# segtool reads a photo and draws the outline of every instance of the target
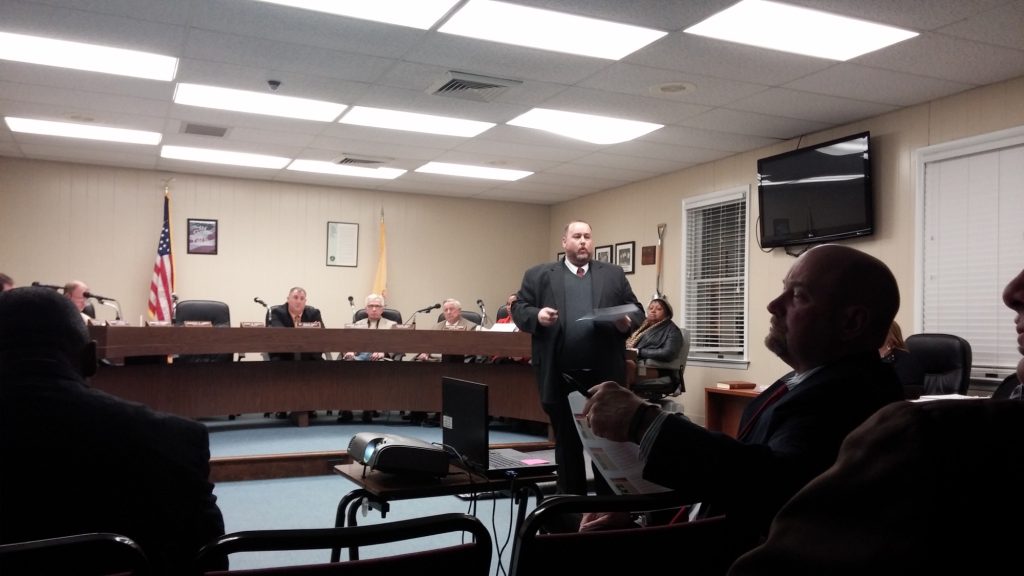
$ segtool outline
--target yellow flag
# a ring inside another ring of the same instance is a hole
[[[383,208],[381,208],[380,219],[379,244],[379,252],[377,269],[372,292],[387,298],[387,260],[386,229]]]

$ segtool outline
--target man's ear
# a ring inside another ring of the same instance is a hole
[[[97,349],[95,340],[90,340],[82,349],[80,356],[80,370],[83,377],[88,378],[92,377],[96,373],[97,367]]]
[[[844,341],[855,340],[861,338],[870,325],[870,320],[871,314],[867,307],[862,305],[852,305],[845,308],[842,317],[841,334]]]

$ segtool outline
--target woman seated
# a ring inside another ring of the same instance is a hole
[[[649,360],[664,364],[672,364],[678,362],[678,356],[683,345],[683,336],[679,327],[672,322],[673,309],[664,298],[653,298],[647,308],[647,315],[643,323],[639,327],[626,341],[626,348],[635,349],[638,362],[642,360]],[[668,370],[668,374],[660,374],[670,376],[673,382],[679,385],[679,375],[677,370]]]

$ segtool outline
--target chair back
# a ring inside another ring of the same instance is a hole
[[[1006,377],[994,391],[991,397],[993,399],[1010,399],[1013,391],[1021,384],[1015,372]]]
[[[503,304],[497,309],[495,319],[497,321],[509,316],[509,311],[506,305]]]
[[[389,308],[385,308],[382,314],[382,317],[400,324],[402,323],[402,314],[397,310]],[[359,321],[368,317],[366,309],[364,308],[356,311],[353,315],[352,323],[354,323]]]
[[[480,313],[471,311],[463,310],[461,313],[462,318],[482,326],[482,318]],[[445,320],[444,313],[438,315],[437,322],[441,322]]]
[[[83,309],[82,312],[87,316],[94,319],[96,318],[96,314],[94,305],[90,302],[88,302]]]
[[[487,576],[490,571],[492,539],[485,525],[477,517],[459,513],[445,513],[436,515],[383,523],[335,528],[267,530],[239,532],[225,535],[200,550],[196,562],[196,574],[227,576],[243,576],[247,574],[264,576],[309,575],[383,576],[397,574],[444,574],[448,576]],[[406,553],[386,554],[366,559],[366,550],[360,552],[364,558],[331,563],[325,558],[325,563],[224,571],[207,569],[228,555],[243,552],[298,550],[325,550],[386,544],[432,536],[467,532],[472,536],[459,543]]]
[[[210,321],[214,327],[230,327],[230,314],[229,307],[225,302],[208,300],[181,300],[176,306],[174,318],[174,325],[179,326],[192,321]],[[176,358],[174,362],[181,363],[230,362],[234,360],[234,354],[228,353],[226,354],[216,354],[182,355]]]
[[[956,335],[936,333],[922,333],[909,336],[905,341],[907,349],[921,367],[924,373],[923,395],[951,394],[966,394],[969,388],[972,363],[972,349],[968,341]]]
[[[670,373],[653,379],[646,379],[638,376],[630,388],[638,395],[652,402],[656,402],[668,396],[678,396],[685,391],[685,384],[683,375],[691,343],[690,331],[686,328],[681,328],[682,344],[676,357],[670,362],[660,362],[650,359],[638,361],[648,368],[658,369],[659,374]]]
[[[515,534],[509,576],[523,576],[537,574],[617,574],[623,552],[640,559],[652,553],[671,552],[673,557],[685,559],[686,575],[724,575],[733,561],[756,543],[756,539],[739,536],[725,516],[719,516],[683,523],[587,532],[540,534],[540,530],[553,517],[569,513],[598,512],[652,512],[676,508],[687,503],[673,492],[660,494],[617,496],[557,496],[546,499],[529,514]]]
[[[40,540],[12,543],[0,545],[0,574],[7,576],[34,576],[46,574],[74,574],[80,576],[95,576],[115,574],[146,575],[152,573],[149,561],[140,546],[130,538],[115,533],[88,533]]]

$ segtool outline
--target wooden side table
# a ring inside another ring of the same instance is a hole
[[[745,408],[760,392],[755,389],[739,390],[722,389],[715,386],[705,387],[706,428],[709,430],[722,432],[734,437],[738,435],[740,419]]]

